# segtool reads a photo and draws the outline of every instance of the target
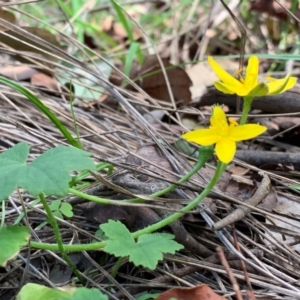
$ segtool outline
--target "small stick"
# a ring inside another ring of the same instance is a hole
[[[248,274],[245,263],[245,261],[241,259],[242,260],[240,260],[243,271],[245,278],[246,284],[247,282],[247,299],[252,300],[256,300],[256,298],[253,292],[252,286]],[[238,252],[241,253],[240,246],[237,237],[235,228],[234,227],[233,233],[233,237],[235,246]]]
[[[223,251],[221,247],[219,245],[216,249],[216,251],[225,270],[226,271],[233,288],[234,291],[236,295],[237,300],[243,300],[243,298],[239,288],[239,286],[234,276],[226,259]]]
[[[235,156],[235,158],[242,160],[250,164],[257,166],[261,166],[265,164],[276,163],[276,164],[289,165],[293,165],[295,169],[300,169],[300,154],[298,153],[293,153],[273,151],[250,150],[238,150]]]
[[[240,220],[244,217],[249,213],[250,213],[252,209],[250,207],[246,207],[242,205],[240,205],[237,209],[221,220],[214,224],[213,229],[214,230],[220,230],[223,228]],[[249,199],[245,201],[245,203],[254,207],[258,205],[268,194],[270,189],[270,180],[268,176],[264,174],[263,179],[260,185],[253,196]]]

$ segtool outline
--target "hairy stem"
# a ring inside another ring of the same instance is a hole
[[[178,219],[184,215],[184,213],[188,212],[194,208],[209,194],[220,178],[225,169],[227,165],[218,161],[217,169],[213,177],[204,190],[190,203],[186,206],[179,212],[175,213],[164,219],[156,223],[136,232],[132,233],[132,237],[136,238],[144,234],[153,232],[173,222]],[[98,250],[106,246],[106,242],[96,242],[96,243],[80,245],[64,245],[64,250],[67,251],[73,252],[93,250]],[[30,242],[31,247],[42,249],[46,249],[50,250],[55,251],[59,250],[58,245],[33,242]]]
[[[63,241],[61,235],[59,231],[59,227],[57,222],[43,194],[40,194],[39,197],[47,214],[49,222],[51,225],[53,229],[55,238],[56,238],[58,249],[62,256],[62,257],[68,265],[73,272],[81,282],[83,284],[85,284],[85,281],[69,258],[64,247]]]

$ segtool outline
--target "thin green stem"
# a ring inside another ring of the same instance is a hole
[[[124,257],[119,257],[119,258],[114,266],[111,274],[112,278],[115,278],[118,272],[118,271],[120,268],[125,259]]]
[[[123,201],[115,200],[114,200],[103,198],[98,197],[84,193],[72,188],[69,188],[69,193],[70,193],[86,200],[87,200],[98,203],[106,205],[121,205],[119,204]]]
[[[171,223],[183,216],[187,212],[191,210],[197,206],[211,191],[218,181],[225,169],[227,165],[218,161],[217,169],[213,177],[204,190],[189,204],[182,209],[181,212],[174,213],[165,219],[150,226],[138,231],[132,233],[132,237],[135,238],[139,237],[140,235],[153,232]],[[75,252],[84,251],[94,250],[98,250],[106,246],[106,242],[98,242],[96,243],[80,245],[64,245],[65,251]],[[58,245],[52,244],[47,244],[34,242],[30,242],[31,247],[41,249],[47,249],[53,251],[58,251]]]
[[[47,214],[50,223],[53,229],[54,235],[57,241],[58,249],[62,256],[62,257],[66,262],[70,268],[77,277],[82,283],[83,284],[85,284],[85,281],[71,261],[67,254],[65,248],[64,250],[64,246],[62,238],[60,234],[59,227],[57,222],[43,194],[40,194],[39,197]]]
[[[152,197],[158,197],[166,194],[172,191],[177,188],[178,184],[184,183],[202,168],[207,161],[213,154],[214,148],[211,146],[207,147],[199,147],[199,156],[198,160],[193,169],[181,178],[177,183],[173,184],[166,188],[162,190],[156,192],[150,195]],[[120,201],[102,198],[90,195],[76,190],[69,187],[69,192],[84,199],[98,203],[107,205],[111,204],[112,205],[119,205]],[[122,203],[141,203],[145,201],[140,198],[131,198],[133,199],[122,200],[121,204]]]
[[[178,184],[184,183],[188,180],[202,168],[210,157],[212,156],[214,152],[214,147],[212,146],[203,147],[205,146],[199,148],[199,151],[198,158],[197,162],[190,172],[189,172],[174,184],[173,184],[168,187],[153,194],[150,196],[157,197],[158,197],[166,194],[172,191],[178,187]]]
[[[184,213],[188,212],[197,206],[211,191],[218,181],[222,174],[226,168],[227,164],[225,164],[219,161],[217,167],[217,168],[213,177],[206,187],[192,202],[187,205],[179,212],[175,213],[164,219],[163,220],[156,223],[138,231],[132,233],[132,238],[136,238],[141,235],[144,234],[150,233],[168,225],[169,224],[175,221],[184,215]]]
[[[85,171],[87,170],[80,172],[79,174],[73,177],[70,183],[70,187],[74,186],[77,183],[81,181],[87,177],[90,176],[90,171]],[[108,175],[110,175],[113,171],[114,166],[112,164],[105,162],[101,162],[96,165],[96,171],[100,171],[104,169],[108,169],[107,174]]]
[[[64,245],[63,247],[66,252],[77,252],[98,250],[103,248],[106,246],[106,242],[94,242],[96,243],[84,244]],[[30,242],[30,247],[32,247],[38,249],[53,251],[60,251],[58,245],[59,244],[42,243],[31,241]]]
[[[254,98],[252,97],[244,97],[243,104],[243,108],[242,115],[240,121],[240,125],[244,125],[247,121],[247,120],[251,106],[252,102]]]

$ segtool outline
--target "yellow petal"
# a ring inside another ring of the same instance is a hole
[[[217,90],[221,91],[222,93],[229,94],[236,94],[239,96],[248,96],[250,91],[246,86],[246,85],[241,84],[241,86],[237,87],[238,86],[233,86],[226,84],[221,83],[223,82],[215,82],[214,85],[215,86]]]
[[[216,89],[225,94],[235,94],[236,87],[229,86],[224,84],[221,82],[215,82],[214,85]]]
[[[207,146],[212,145],[219,141],[222,138],[218,132],[218,130],[212,129],[200,129],[192,131],[186,133],[182,135],[182,139],[183,138],[188,141],[193,142],[200,145]]]
[[[297,78],[295,77],[290,77],[289,80],[286,85],[282,92],[286,92],[285,91],[293,88],[297,82]]]
[[[227,164],[232,160],[235,154],[236,150],[236,143],[230,139],[224,138],[217,143],[215,148],[216,154],[219,160],[224,163]]]
[[[208,56],[208,62],[216,74],[222,82],[231,86],[239,87],[243,85],[235,78],[226,71],[216,62],[215,62],[211,56]]]
[[[228,125],[225,113],[221,106],[216,105],[216,106],[213,107],[213,110],[212,115],[210,119],[211,126],[218,128],[222,128],[223,130],[227,130],[228,126]]]
[[[232,127],[229,129],[228,138],[236,142],[251,139],[261,134],[267,130],[267,127],[261,125],[255,124],[244,124],[246,125],[241,125],[233,127]]]
[[[248,64],[246,69],[245,80],[245,84],[249,89],[249,90],[253,89],[257,84],[258,86],[258,79],[259,65],[259,61],[257,56],[251,56],[248,61]]]
[[[297,78],[293,77],[290,77],[290,74],[287,74],[285,78],[280,79],[267,83],[268,88],[269,90],[268,95],[274,95],[282,93],[287,90],[293,88],[297,81]]]

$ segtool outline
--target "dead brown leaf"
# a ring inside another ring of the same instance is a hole
[[[140,80],[138,83],[141,88],[152,97],[158,99],[170,102],[171,100],[168,90],[166,81],[159,63],[157,58],[154,54],[153,56],[148,56],[145,61],[138,74]],[[192,85],[192,81],[187,74],[186,71],[179,67],[173,65],[169,63],[168,59],[162,58],[162,62],[165,68],[166,72],[175,100],[182,103],[187,104],[191,101],[191,95],[190,86]]]
[[[174,288],[167,291],[163,293],[155,299],[158,300],[171,300],[169,299],[186,300],[225,300],[225,298],[220,296],[213,291],[208,285],[203,284],[203,285],[198,286],[190,288]]]
[[[16,18],[14,14],[13,13],[6,10],[0,9],[0,19],[4,20],[12,24],[16,24]],[[0,31],[2,31],[6,29],[6,27],[2,25],[0,25]]]
[[[269,212],[272,212],[276,206],[278,201],[277,199],[277,195],[274,189],[271,188],[270,192],[269,193],[265,199],[258,205],[258,208],[265,210]]]
[[[46,88],[49,91],[55,92],[59,91],[58,86],[58,84],[55,78],[52,77],[43,73],[36,73],[32,75],[31,80],[31,84],[35,86]]]
[[[252,180],[243,176],[239,175],[232,174],[231,177],[231,179],[239,183],[245,184],[248,185],[253,186],[254,184]]]
[[[39,72],[33,68],[30,67],[25,65],[21,65],[19,66],[8,66],[1,69],[0,68],[0,73],[1,75],[17,81],[29,80],[35,74]]]
[[[246,175],[249,171],[251,169],[247,169],[239,166],[232,166],[227,169],[230,173],[231,173],[235,175],[237,175],[241,176]]]
[[[21,30],[24,30],[25,32],[20,33],[12,30],[5,30],[0,33],[0,39],[1,43],[6,45],[13,49],[17,50],[18,55],[16,57],[19,61],[24,62],[29,62],[26,58],[21,55],[22,52],[29,52],[37,54],[51,61],[58,61],[58,59],[54,57],[50,54],[43,52],[46,51],[53,53],[53,49],[50,51],[47,46],[44,45],[38,41],[34,41],[26,37],[26,32],[28,32],[33,35],[47,42],[56,47],[61,48],[61,46],[57,39],[57,37],[46,29],[35,27],[21,27]]]

